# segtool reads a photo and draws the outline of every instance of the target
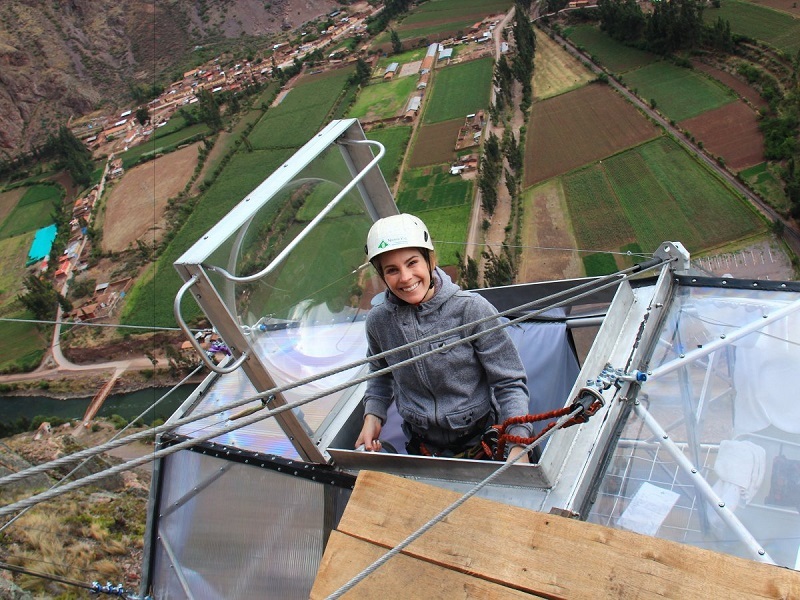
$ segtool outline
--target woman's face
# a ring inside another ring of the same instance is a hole
[[[390,290],[400,299],[410,304],[418,304],[426,300],[432,292],[430,288],[431,276],[428,265],[421,251],[415,248],[403,248],[387,252],[379,257],[384,279]]]

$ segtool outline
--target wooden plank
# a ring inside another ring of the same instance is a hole
[[[433,598],[491,600],[534,600],[542,597],[525,593],[410,557],[400,554],[388,561],[367,578],[352,588],[343,598]],[[343,586],[355,575],[385,554],[387,549],[353,537],[334,531],[329,540],[310,596],[312,600],[325,598]]]
[[[478,498],[472,498],[405,550],[407,555],[510,587],[549,598],[677,598],[800,598],[800,572],[756,562],[686,545],[501,504]],[[460,496],[455,492],[381,473],[362,471],[338,528],[340,532],[389,548],[399,543]],[[351,577],[360,571],[344,564],[339,567]]]

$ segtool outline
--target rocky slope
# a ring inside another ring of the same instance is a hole
[[[131,0],[123,2],[107,0],[3,0],[0,4],[0,154],[12,155],[27,150],[44,139],[51,128],[106,104],[125,106],[130,100],[131,85],[150,83],[174,67],[183,65],[196,45],[212,46],[226,39],[277,34],[332,11],[339,4],[333,0],[164,0]]]

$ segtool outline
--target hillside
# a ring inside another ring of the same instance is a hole
[[[226,0],[212,3],[205,0],[172,0],[156,3],[146,0],[115,2],[108,0],[69,0],[60,3],[41,0],[6,0],[0,4],[0,150],[12,155],[28,150],[46,136],[51,126],[90,112],[105,103],[124,105],[130,101],[130,90],[133,85],[150,84],[159,76],[187,63],[191,52],[198,46],[210,47],[244,36],[265,36],[298,26],[332,10],[338,4],[333,0],[312,1],[308,0]]]

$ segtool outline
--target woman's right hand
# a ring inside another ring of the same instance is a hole
[[[377,416],[370,414],[366,414],[364,420],[361,432],[356,442],[355,447],[357,448],[363,444],[366,451],[380,451],[381,449],[379,438],[382,427],[382,422]]]

